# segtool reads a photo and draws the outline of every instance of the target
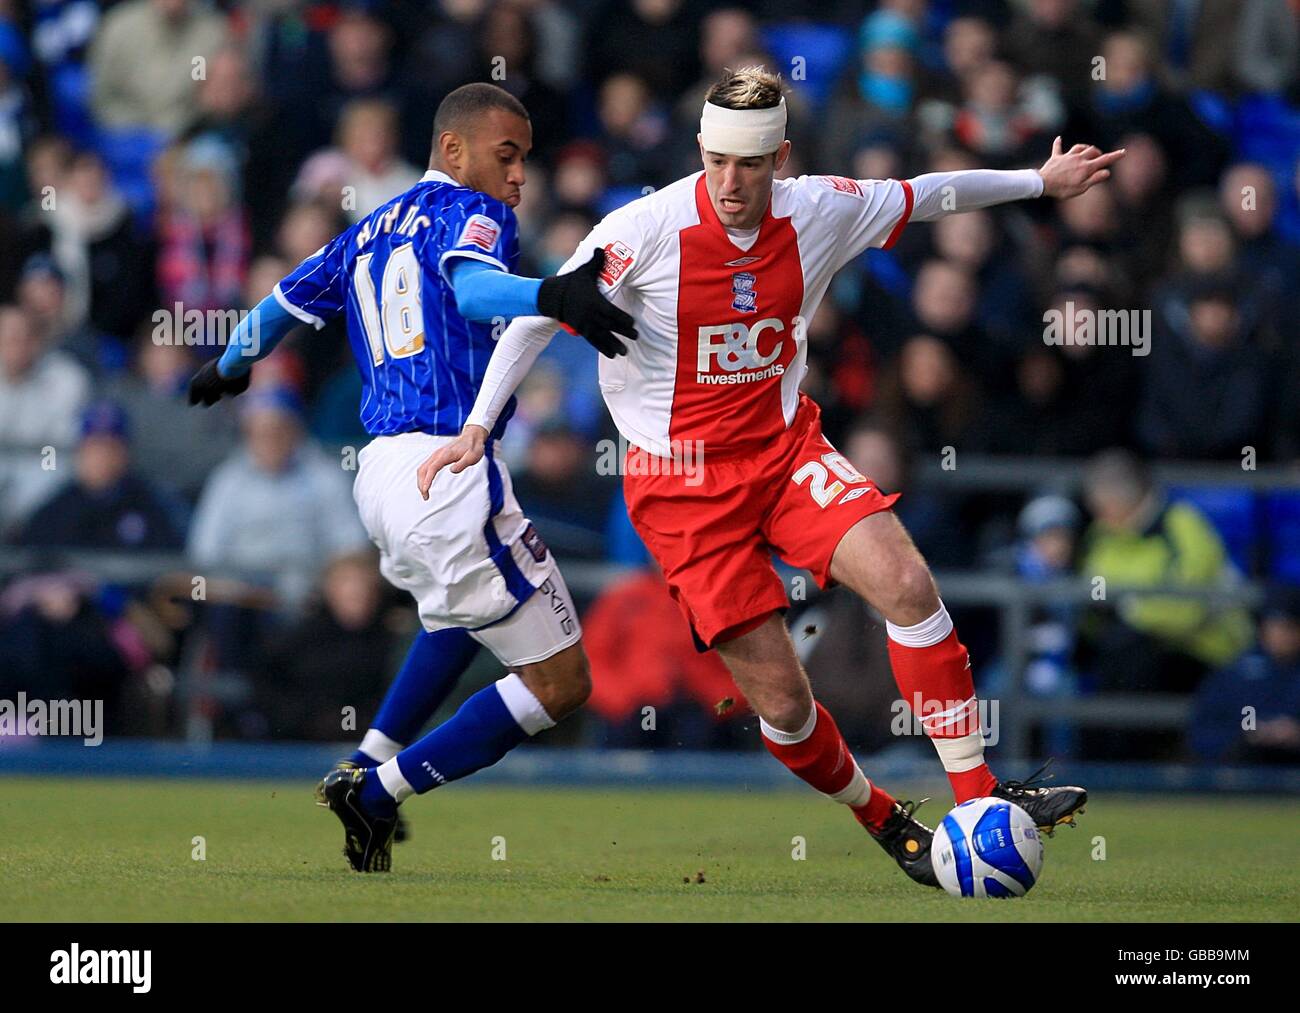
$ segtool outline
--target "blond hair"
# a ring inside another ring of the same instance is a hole
[[[759,65],[750,65],[733,70],[726,68],[717,82],[712,85],[706,95],[706,102],[728,109],[762,109],[773,108],[779,104],[785,90],[780,74],[770,71]]]

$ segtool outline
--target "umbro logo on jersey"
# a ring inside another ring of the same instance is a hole
[[[726,262],[723,266],[730,267],[742,267],[756,262],[761,259],[761,256],[748,256]]]

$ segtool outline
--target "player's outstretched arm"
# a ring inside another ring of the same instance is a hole
[[[210,407],[226,396],[234,397],[242,393],[248,388],[251,378],[251,370],[236,377],[226,377],[221,374],[218,359],[211,359],[204,363],[191,379],[188,388],[188,401],[191,406],[199,404]]]
[[[1125,155],[1125,148],[1103,153],[1094,145],[1075,144],[1068,152],[1062,152],[1062,141],[1059,136],[1054,140],[1051,155],[1038,172],[1043,180],[1043,196],[1066,199],[1080,195],[1092,187],[1110,177],[1110,167]]]
[[[285,310],[273,296],[268,296],[242,319],[230,337],[226,349],[218,359],[206,362],[192,378],[189,385],[188,400],[191,405],[211,406],[226,396],[237,396],[249,387],[252,364],[269,354],[286,334],[302,321]]]
[[[613,305],[600,290],[598,280],[605,264],[606,250],[597,246],[587,263],[570,272],[544,278],[538,290],[537,305],[539,313],[559,321],[585,338],[604,355],[611,358],[626,354],[627,350],[617,334],[635,340],[638,336],[633,318],[623,310]]]
[[[478,463],[484,457],[486,442],[506,404],[536,359],[556,333],[557,321],[569,331],[579,333],[609,358],[628,353],[619,335],[635,340],[637,336],[633,317],[612,304],[600,289],[600,276],[605,264],[606,251],[597,243],[588,260],[570,271],[542,279],[536,291],[536,309],[542,316],[517,316],[501,336],[488,363],[476,401],[466,420],[461,436],[433,453],[417,470],[417,484],[422,497],[427,500],[434,478],[446,466],[456,474]],[[489,272],[478,267],[454,267],[452,281],[459,307],[463,293],[470,307],[479,297],[468,286],[494,282]]]
[[[1110,166],[1125,155],[1124,148],[1104,153],[1094,146],[1077,144],[1064,153],[1059,136],[1053,143],[1052,154],[1040,169],[1002,170],[980,169],[925,173],[907,181],[915,203],[909,219],[920,222],[933,221],[945,216],[1042,196],[1065,199],[1077,196],[1110,177]]]
[[[583,337],[605,356],[610,357],[626,354],[627,349],[619,335],[635,340],[638,334],[632,317],[609,301],[599,289],[599,276],[604,266],[605,250],[597,248],[587,263],[570,272],[537,279],[514,276],[480,260],[459,258],[451,270],[451,280],[459,311],[469,319],[488,320],[498,316],[511,317],[539,314],[560,322],[566,329]]]

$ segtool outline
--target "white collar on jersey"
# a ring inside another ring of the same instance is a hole
[[[451,177],[445,173],[434,169],[429,169],[421,179],[421,182],[445,182],[456,186],[460,185]]]

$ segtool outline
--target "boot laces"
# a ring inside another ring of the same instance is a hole
[[[892,841],[906,831],[914,820],[914,813],[931,799],[927,797],[915,802],[909,800],[896,803],[896,808],[882,829],[879,838],[888,841]]]
[[[1036,788],[1032,786],[1054,779],[1056,773],[1046,773],[1054,761],[1054,758],[1049,758],[1043,765],[1023,780],[1008,780],[1003,783],[1003,788],[1010,793],[1021,794],[1035,794],[1047,790],[1040,787]]]

